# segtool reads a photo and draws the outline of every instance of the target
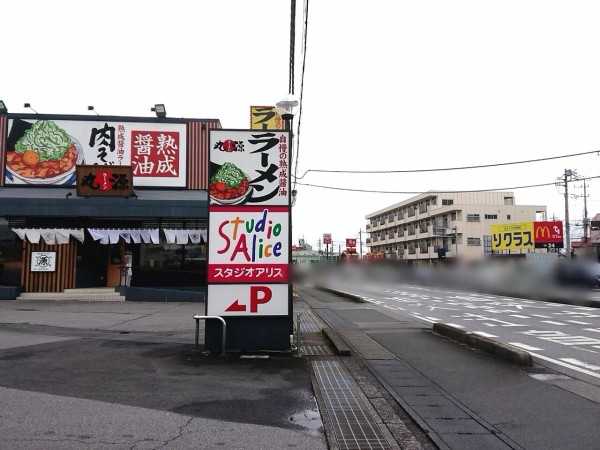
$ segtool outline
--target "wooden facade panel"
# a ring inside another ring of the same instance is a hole
[[[22,273],[23,286],[24,292],[62,292],[66,289],[70,289],[75,288],[76,273],[75,273],[77,249],[77,243],[72,237],[68,244],[53,245],[49,245],[45,243],[33,244],[26,240],[23,242],[24,250]],[[52,272],[31,272],[32,252],[56,252],[56,270]]]

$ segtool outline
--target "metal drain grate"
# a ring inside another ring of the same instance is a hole
[[[364,402],[360,397],[358,391],[354,386],[350,376],[345,372],[337,361],[325,360],[327,361],[312,361],[313,370],[316,376],[318,386],[321,392],[327,414],[331,419],[333,431],[340,450],[369,449],[392,449],[382,432],[378,427],[375,420],[370,414]]]
[[[311,356],[320,355],[330,356],[332,353],[329,347],[325,345],[301,345],[301,351],[303,355]]]

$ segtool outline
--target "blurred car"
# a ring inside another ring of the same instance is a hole
[[[554,275],[554,281],[558,284],[562,286],[574,288],[591,288],[595,289],[600,288],[600,263],[594,261],[584,260],[568,260],[562,261],[556,265]]]

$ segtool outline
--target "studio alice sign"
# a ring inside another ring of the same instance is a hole
[[[287,209],[282,207],[247,207],[243,209],[220,208],[211,212],[211,220],[209,224],[209,245],[212,255],[208,278],[218,280],[228,275],[228,280],[287,282],[289,251],[288,245],[289,223],[289,215]]]

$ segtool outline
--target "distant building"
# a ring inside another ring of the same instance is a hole
[[[600,214],[596,214],[589,222],[589,228],[586,234],[581,239],[572,241],[571,244],[573,251],[573,255],[578,258],[594,259],[600,262]]]
[[[463,260],[477,260],[491,254],[491,225],[546,220],[546,206],[536,205],[516,205],[514,194],[510,192],[455,192],[429,191],[367,215],[366,230],[369,236],[365,243],[371,253],[384,253],[386,258],[403,260],[415,263],[425,263],[444,258],[459,258]]]

